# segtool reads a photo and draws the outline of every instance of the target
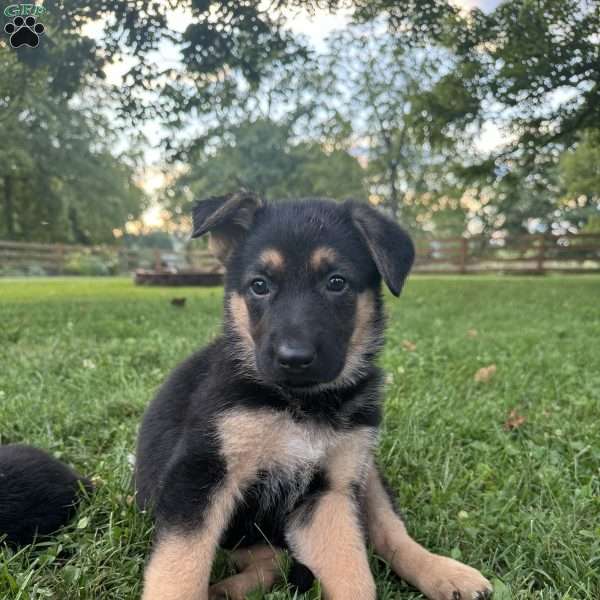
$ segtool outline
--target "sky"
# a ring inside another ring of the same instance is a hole
[[[488,12],[496,8],[501,2],[501,0],[454,0],[453,3],[463,8],[470,9],[475,7],[480,9],[484,11],[484,12]]]

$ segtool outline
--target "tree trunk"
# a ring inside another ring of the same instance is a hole
[[[4,186],[4,213],[6,224],[7,239],[15,239],[15,227],[13,205],[13,181],[11,176],[7,175],[3,177]]]
[[[395,218],[397,218],[397,214],[399,209],[399,195],[397,185],[398,166],[396,162],[392,161],[389,165],[390,175],[390,204]]]

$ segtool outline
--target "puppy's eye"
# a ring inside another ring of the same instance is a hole
[[[251,288],[254,294],[259,296],[263,296],[269,293],[269,287],[267,283],[264,279],[260,278],[255,278],[251,283]]]
[[[344,290],[346,286],[346,280],[342,277],[337,275],[333,275],[335,276],[330,277],[327,284],[327,290],[335,292],[340,292]]]

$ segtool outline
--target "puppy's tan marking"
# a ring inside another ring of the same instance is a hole
[[[233,553],[233,560],[241,572],[212,586],[210,592],[211,599],[229,598],[231,600],[244,600],[250,592],[259,588],[268,592],[282,577],[283,572],[280,562],[283,553],[265,545],[258,545],[246,549],[238,550]]]
[[[309,261],[310,265],[313,270],[317,271],[329,264],[333,264],[337,259],[337,254],[333,248],[325,246],[321,246],[316,249],[312,254]]]
[[[259,261],[263,266],[269,269],[276,271],[282,271],[284,267],[284,258],[282,253],[275,249],[271,248],[265,250],[260,254]]]
[[[360,375],[364,365],[364,361],[365,353],[372,349],[375,339],[375,333],[373,329],[373,321],[375,314],[375,300],[372,291],[366,291],[358,295],[356,309],[354,327],[348,346],[346,360],[344,367],[340,375],[335,379],[342,384]]]
[[[141,600],[208,600],[210,571],[219,539],[234,508],[235,497],[230,485],[226,485],[213,498],[205,518],[205,524],[199,531],[190,533],[167,531],[158,539],[145,571],[143,596]]]
[[[330,491],[321,496],[308,525],[295,528],[290,531],[289,538],[290,545],[299,561],[309,567],[320,581],[327,600],[375,600],[376,596],[374,581],[369,566],[364,540],[360,530],[355,508],[349,495],[335,491]]]
[[[458,598],[469,599],[483,597],[483,593],[492,589],[490,584],[477,570],[449,558],[434,554],[428,551],[410,537],[403,522],[394,511],[375,466],[371,467],[367,480],[366,499],[367,524],[370,539],[377,554],[383,557],[392,567],[396,574],[417,588],[431,600],[454,600]],[[478,592],[483,592],[479,597]]]
[[[373,452],[377,439],[376,429],[371,427],[356,428],[345,435],[343,439],[328,453],[326,466],[330,485],[335,491],[346,492],[353,483],[364,483],[370,467]]]
[[[219,433],[223,443],[223,452],[226,458],[228,467],[228,475],[241,484],[253,477],[258,470],[281,469],[291,472],[304,467],[309,467],[324,459],[326,452],[338,442],[339,436],[327,427],[318,425],[298,424],[286,413],[266,409],[256,410],[243,410],[237,409],[220,417],[218,424]]]
[[[292,524],[288,535],[291,546],[299,560],[310,568],[321,583],[327,600],[375,600],[375,587],[368,563],[365,544],[358,520],[357,509],[351,496],[351,485],[363,483],[369,468],[373,449],[376,442],[376,432],[374,428],[366,427],[349,432],[327,453],[326,464],[327,476],[331,489],[318,499],[316,507],[307,524],[301,521],[302,508],[298,514],[299,520]]]
[[[233,292],[229,298],[228,303],[229,311],[234,329],[238,336],[241,348],[243,352],[245,360],[253,366],[255,365],[254,342],[250,330],[250,320],[248,310],[245,301],[237,292]]]

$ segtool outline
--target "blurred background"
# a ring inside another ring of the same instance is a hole
[[[483,270],[535,272],[600,270],[600,0],[297,0],[45,1],[35,5],[3,2],[0,44],[0,275],[113,274],[143,270],[163,273],[220,271],[200,242],[188,242],[192,200],[245,188],[272,200],[318,195],[342,200],[351,197],[372,203],[401,221],[417,239],[420,271],[470,272]],[[17,45],[4,26],[32,13],[45,28],[36,47]]]

